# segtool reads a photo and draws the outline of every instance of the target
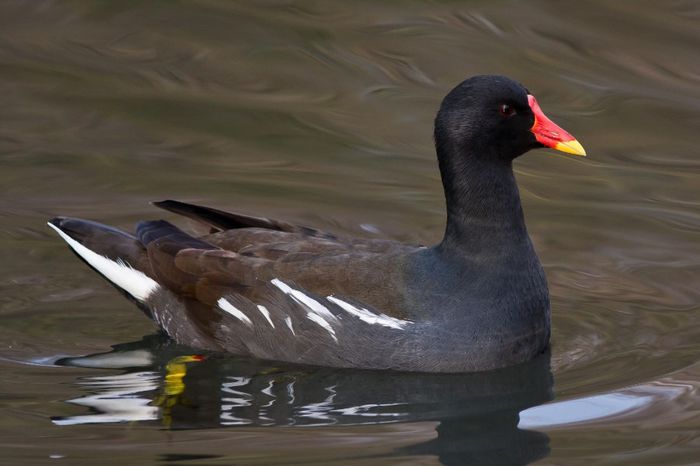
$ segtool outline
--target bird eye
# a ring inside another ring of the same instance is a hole
[[[511,106],[507,104],[503,104],[499,107],[499,111],[502,116],[507,117],[514,115],[516,113],[514,108]]]

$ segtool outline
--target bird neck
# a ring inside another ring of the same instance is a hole
[[[519,193],[512,167],[512,161],[499,158],[496,154],[487,154],[482,149],[479,156],[473,156],[468,153],[445,153],[446,147],[438,147],[438,156],[445,193],[447,212],[447,221],[444,239],[438,247],[441,251],[453,254],[475,256],[480,255],[505,254],[522,244],[529,244]]]

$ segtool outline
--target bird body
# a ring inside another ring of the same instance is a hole
[[[512,166],[513,160],[527,150],[543,145],[583,155],[577,141],[546,118],[524,87],[506,77],[478,76],[459,84],[444,100],[435,123],[435,140],[447,205],[447,222],[443,241],[431,248],[388,240],[348,238],[271,219],[252,217],[175,201],[162,201],[154,205],[206,224],[212,232],[198,239],[161,220],[141,222],[133,235],[94,222],[60,217],[49,222],[83,260],[132,298],[171,338],[193,347],[252,356],[263,359],[338,367],[438,372],[465,372],[491,369],[526,361],[547,349],[550,335],[550,309],[545,275],[528,236]]]

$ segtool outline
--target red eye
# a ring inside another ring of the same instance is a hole
[[[499,111],[502,116],[507,117],[514,115],[516,113],[514,108],[511,106],[507,104],[503,104],[499,107]]]

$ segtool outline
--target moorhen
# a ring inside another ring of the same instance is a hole
[[[197,238],[162,220],[140,222],[134,235],[92,221],[59,217],[48,222],[80,258],[136,302],[166,334],[179,343],[206,350],[223,351],[256,358],[324,366],[435,372],[464,372],[486,370],[527,361],[548,348],[550,333],[550,308],[546,278],[527,232],[512,166],[513,160],[531,149],[546,146],[569,154],[585,155],[584,149],[572,136],[548,119],[525,87],[503,76],[474,76],[461,83],[444,98],[435,121],[434,138],[447,206],[447,221],[443,240],[431,248],[382,239],[348,238],[276,220],[248,216],[170,200],[154,203],[161,208],[196,220],[210,227],[210,234]]]

